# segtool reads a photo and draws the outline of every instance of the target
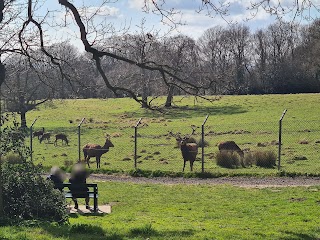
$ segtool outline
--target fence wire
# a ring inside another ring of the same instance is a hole
[[[103,154],[101,158],[101,168],[119,171],[127,171],[136,168],[152,171],[158,171],[181,172],[183,167],[183,158],[176,137],[190,136],[199,145],[198,154],[192,170],[196,172],[222,173],[231,171],[241,173],[267,173],[281,171],[305,174],[320,174],[320,121],[314,120],[302,120],[284,117],[282,125],[281,165],[265,168],[254,165],[229,169],[217,165],[216,157],[219,151],[218,144],[225,141],[233,141],[244,151],[245,157],[260,152],[270,152],[274,153],[276,165],[278,164],[279,136],[279,120],[258,122],[241,119],[236,123],[231,124],[223,121],[218,122],[209,118],[202,131],[202,122],[198,125],[191,125],[182,118],[178,121],[162,118],[144,118],[137,126],[135,139],[135,129],[138,119],[129,119],[121,127],[112,125],[108,122],[95,123],[92,127],[88,122],[81,126],[81,133],[80,153],[78,150],[78,134],[76,128],[74,133],[67,135],[70,141],[68,146],[58,142],[58,146],[53,146],[53,138],[49,143],[45,142],[41,144],[34,138],[34,161],[41,162],[51,165],[57,164],[55,159],[63,159],[61,165],[74,164],[78,159],[78,154],[80,154],[80,159],[83,160],[82,146],[87,143],[95,143],[103,146],[108,133],[114,146],[108,152]],[[91,157],[90,164],[91,168],[96,169],[96,159]],[[37,148],[43,147],[47,156],[38,154]],[[204,137],[204,152],[202,161],[202,133]],[[189,162],[186,162],[185,173],[190,171]]]

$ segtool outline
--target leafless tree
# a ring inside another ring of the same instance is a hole
[[[29,68],[28,60],[23,56],[19,55],[14,57],[12,54],[11,61],[7,63],[7,78],[1,90],[0,96],[1,95],[5,102],[6,110],[10,112],[15,112],[19,114],[21,119],[20,119],[22,129],[27,126],[26,119],[26,113],[29,111],[35,109],[39,105],[49,100],[51,96],[46,85],[45,86],[39,77],[33,70]],[[41,97],[42,95],[43,99],[39,99],[36,97]]]

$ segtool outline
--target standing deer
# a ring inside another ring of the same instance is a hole
[[[62,133],[58,133],[60,134],[56,134],[55,137],[54,145],[56,146],[57,144],[57,142],[59,139],[62,140],[62,145],[64,141],[66,144],[67,145],[68,145],[68,141],[69,142],[66,135]]]
[[[33,132],[33,137],[38,137],[38,141],[40,138],[44,133],[44,128],[43,126],[42,130],[37,131]]]
[[[237,152],[242,159],[244,157],[244,153],[234,141],[225,141],[227,142],[223,142],[218,145],[219,151],[222,152]]]
[[[51,135],[51,133],[49,132],[45,132],[47,133],[43,133],[40,138],[40,140],[39,138],[40,144],[43,140],[47,139],[47,142],[49,142]]]
[[[194,142],[188,142],[190,138],[190,136],[186,136],[183,138],[180,137],[182,136],[176,135],[176,140],[179,144],[183,159],[184,160],[183,171],[184,173],[185,166],[187,161],[191,162],[190,163],[190,171],[193,171],[193,164],[196,159],[196,158],[198,151],[198,144]],[[191,128],[193,129],[192,134],[194,134],[195,130],[195,128]],[[169,133],[174,136],[172,133],[172,132]]]
[[[84,146],[83,149],[84,156],[85,160],[86,161],[89,168],[90,168],[89,161],[90,158],[92,157],[96,157],[96,160],[97,168],[100,168],[100,159],[103,154],[107,152],[108,152],[110,147],[114,147],[113,143],[110,141],[110,137],[108,135],[104,144],[101,148],[101,146],[97,144],[93,144],[89,143]]]

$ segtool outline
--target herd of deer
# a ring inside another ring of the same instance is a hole
[[[37,131],[33,132],[33,137],[37,137],[41,144],[43,142],[41,141],[47,140],[49,142],[51,135],[51,133],[49,132],[45,132],[45,130],[43,127],[42,130]],[[58,133],[60,134],[56,134],[55,137],[54,145],[56,146],[58,140],[62,140],[62,144],[64,141],[67,146],[69,142],[66,135],[62,133]]]
[[[175,137],[181,151],[184,162],[183,167],[183,172],[187,161],[191,162],[190,163],[190,171],[193,171],[193,164],[196,158],[198,151],[198,144],[194,142],[189,142],[190,135],[181,138],[180,134],[175,134],[169,131],[169,134]],[[103,154],[108,152],[110,147],[114,147],[114,146],[110,139],[110,135],[106,135],[106,140],[103,146],[96,144],[87,143],[83,148],[84,160],[87,164],[90,169],[89,161],[91,157],[95,157],[96,159],[97,168],[100,168],[100,159]],[[244,157],[244,153],[234,141],[227,141],[219,144],[218,148],[220,152],[237,152],[242,159]],[[33,132],[33,137],[38,137],[40,143],[46,139],[49,141],[51,133],[44,131],[43,127],[42,130]],[[62,140],[62,144],[64,142],[68,145],[69,142],[66,135],[61,133],[55,135],[55,139],[54,144],[57,145],[57,140]],[[191,128],[193,129],[191,135],[195,133],[195,128]]]

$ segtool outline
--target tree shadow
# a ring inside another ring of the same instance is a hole
[[[145,117],[166,117],[174,119],[190,118],[209,115],[229,115],[245,113],[248,112],[243,107],[239,105],[221,106],[190,106],[186,105],[186,106],[166,108],[161,108],[157,110],[146,110],[142,109],[139,111],[126,112],[127,115],[134,118]]]
[[[315,237],[314,234],[300,233],[289,231],[285,231],[285,235],[286,234],[291,236],[280,237],[279,240],[299,240],[297,239],[302,240],[300,239],[306,240],[310,240],[319,239]],[[317,232],[319,233],[319,231],[314,231]]]
[[[151,239],[154,237],[161,238],[165,239],[174,237],[182,239],[194,235],[194,231],[190,229],[191,230],[173,231],[158,231],[154,229],[150,231],[141,231],[137,229],[131,229],[128,233],[122,234],[115,231],[115,230],[107,231],[98,226],[86,224],[64,225],[59,225],[45,224],[41,226],[43,230],[55,238],[66,238],[72,240],[86,239],[87,240],[98,240],[102,239],[107,240],[119,240],[136,238]]]

